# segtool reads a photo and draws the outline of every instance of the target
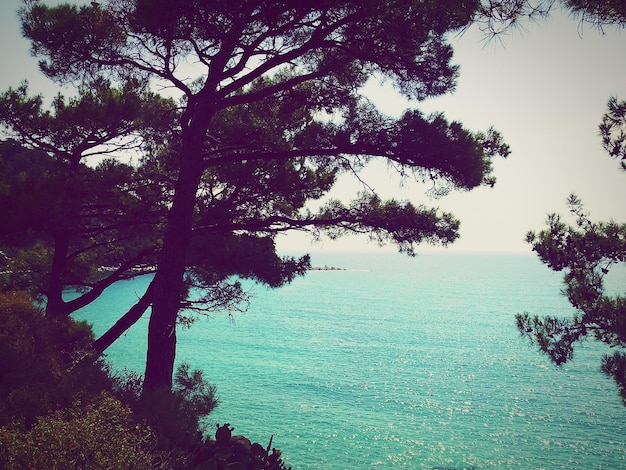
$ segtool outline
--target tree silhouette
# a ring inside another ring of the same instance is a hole
[[[0,95],[0,121],[5,135],[14,140],[2,145],[2,164],[0,200],[6,212],[0,235],[9,273],[8,289],[25,281],[32,292],[45,298],[47,316],[66,316],[92,301],[114,282],[151,271],[145,266],[154,262],[155,228],[166,212],[161,195],[150,190],[135,168],[112,157],[146,146],[158,134],[171,127],[167,114],[173,103],[147,91],[139,83],[130,82],[117,89],[101,79],[81,85],[77,97],[67,99],[60,95],[56,96],[50,110],[44,109],[42,96],[29,96],[27,83]],[[79,288],[83,295],[70,301],[63,300],[62,293],[69,287]],[[107,271],[97,270],[102,266],[114,267]]]
[[[520,332],[534,343],[559,366],[573,358],[575,344],[591,337],[613,349],[613,353],[604,357],[601,368],[608,375],[613,377],[626,405],[626,355],[624,351],[626,344],[626,298],[621,294],[610,295],[605,292],[604,279],[614,265],[626,262],[626,223],[613,222],[593,222],[585,211],[581,200],[572,194],[568,200],[570,211],[575,217],[574,225],[565,223],[559,214],[551,214],[548,218],[548,227],[538,233],[531,231],[526,238],[543,263],[555,271],[564,271],[565,294],[577,313],[571,318],[564,318],[531,316],[527,313],[517,315],[517,325]],[[604,145],[610,156],[621,159],[624,170],[623,142],[626,125],[624,114],[626,103],[611,98],[600,128]]]
[[[136,80],[175,89],[179,100],[178,121],[169,141],[151,156],[157,164],[170,165],[171,195],[155,276],[143,300],[121,322],[128,325],[151,304],[145,390],[171,387],[179,312],[187,299],[187,273],[203,247],[207,258],[222,250],[214,234],[227,233],[240,240],[266,239],[272,253],[275,233],[291,229],[328,232],[333,236],[364,231],[380,242],[393,242],[410,255],[419,242],[448,244],[457,237],[458,223],[451,215],[399,201],[383,201],[374,193],[366,191],[347,204],[332,200],[316,214],[302,210],[307,199],[322,197],[340,173],[356,173],[374,158],[388,161],[404,174],[445,187],[467,190],[482,184],[492,185],[491,158],[509,154],[496,131],[471,132],[439,115],[425,116],[413,109],[397,120],[384,116],[367,101],[360,89],[373,74],[391,81],[405,96],[419,100],[453,90],[457,69],[450,62],[452,50],[446,41],[447,33],[460,30],[484,15],[479,4],[401,1],[379,4],[372,2],[237,2],[220,5],[205,1],[114,0],[98,5],[48,7],[36,2],[22,10],[23,30],[46,76],[62,82],[102,79],[113,82]],[[278,286],[303,270],[305,259],[276,262]]]

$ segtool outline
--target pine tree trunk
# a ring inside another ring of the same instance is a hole
[[[66,308],[62,297],[65,286],[63,278],[66,267],[66,261],[69,250],[70,238],[68,234],[63,233],[56,236],[54,240],[54,251],[46,294],[46,316],[53,318],[65,317],[69,314]]]
[[[191,236],[197,188],[202,174],[198,149],[188,149],[182,148],[181,169],[175,189],[175,193],[164,236],[162,253],[155,276],[149,288],[152,293],[152,310],[148,330],[148,345],[144,384],[144,392],[163,388],[171,390],[176,347],[176,325],[183,289],[186,256]]]

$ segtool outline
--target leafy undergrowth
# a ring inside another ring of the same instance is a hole
[[[69,320],[52,320],[45,317],[26,294],[18,293],[0,293],[0,467],[7,469],[47,469],[70,468],[97,469],[152,469],[243,470],[252,469],[287,470],[278,450],[262,446],[242,436],[233,436],[230,424],[219,426],[214,435],[207,435],[200,422],[218,405],[214,387],[208,384],[200,371],[191,371],[187,364],[181,365],[176,373],[174,390],[157,391],[145,396],[141,394],[142,378],[135,374],[113,375],[105,362],[90,359],[87,353],[93,336],[89,325]]]

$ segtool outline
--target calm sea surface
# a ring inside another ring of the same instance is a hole
[[[254,297],[248,313],[235,314],[233,322],[223,313],[200,319],[189,329],[179,330],[178,359],[204,371],[209,381],[217,386],[221,404],[209,418],[210,424],[230,422],[235,431],[265,445],[273,434],[273,446],[280,448],[287,463],[295,469],[445,468],[504,469],[626,469],[626,412],[613,383],[598,370],[603,350],[591,341],[581,344],[572,363],[557,369],[516,331],[514,315],[525,311],[541,315],[571,315],[572,309],[560,293],[562,274],[552,272],[531,255],[422,254],[413,259],[392,253],[312,255],[313,264],[342,267],[346,271],[313,271],[278,291],[250,284]],[[149,279],[144,278],[115,285],[109,294],[75,316],[93,322],[96,333],[102,333],[144,290]],[[107,351],[114,368],[142,371],[145,358],[147,318],[143,319]],[[626,270],[622,269],[610,279],[612,288],[622,292],[626,282]]]

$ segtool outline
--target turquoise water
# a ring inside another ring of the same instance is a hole
[[[340,266],[347,271],[312,271],[287,287],[273,291],[250,285],[255,297],[248,312],[234,315],[234,321],[221,314],[199,319],[191,328],[179,331],[178,359],[204,371],[209,381],[217,386],[221,404],[208,421],[232,424],[237,432],[265,444],[273,434],[273,445],[282,449],[285,461],[295,469],[444,468],[507,469],[626,469],[626,413],[612,381],[599,372],[599,361],[604,351],[591,341],[581,344],[572,363],[558,369],[519,336],[513,315],[526,311],[534,314],[571,315],[567,300],[559,294],[562,276],[547,269],[532,255],[488,255],[424,254],[412,259],[396,254],[313,254],[313,264]],[[77,316],[88,319],[100,333],[146,288],[148,278],[114,285],[114,290]],[[107,352],[114,367],[142,370],[145,352],[147,321],[145,317]],[[626,269],[611,278],[614,287],[624,290]]]

